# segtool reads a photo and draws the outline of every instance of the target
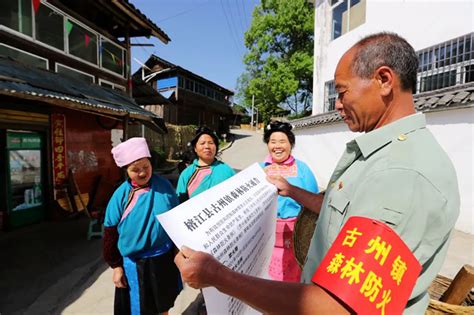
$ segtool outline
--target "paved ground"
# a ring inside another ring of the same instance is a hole
[[[102,242],[98,239],[87,241],[86,234],[88,221],[84,218],[62,222],[48,222],[11,232],[0,232],[0,310],[0,314],[72,314],[76,315],[91,314],[113,314],[113,290],[111,269],[104,264],[101,257],[101,248]],[[255,162],[263,160],[267,152],[266,147],[262,141],[262,134],[243,130],[234,130],[236,141],[222,153],[222,159],[237,170],[241,170]],[[461,232],[455,231],[449,250],[447,259],[441,271],[442,274],[452,278],[462,265],[466,263],[474,264],[474,236]],[[169,313],[195,315],[200,302],[197,298],[199,291],[186,287]]]
[[[60,302],[73,297],[79,293],[76,289],[89,281],[90,277],[96,272],[103,272],[106,268],[101,259],[102,241],[97,239],[86,241],[88,221],[85,217],[61,222],[46,222],[10,232],[0,232],[0,239],[0,309],[0,314],[57,314],[61,311]]]
[[[256,132],[247,130],[235,129],[231,131],[235,136],[235,140],[230,147],[226,149],[222,152],[221,159],[237,171],[244,169],[254,163],[263,161],[268,153],[267,147],[263,140],[263,135],[261,131]]]

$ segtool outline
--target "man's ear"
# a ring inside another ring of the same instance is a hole
[[[395,79],[396,79],[395,74],[392,69],[386,66],[382,66],[377,69],[375,74],[375,78],[379,84],[381,97],[382,96],[386,96],[390,95],[391,92],[394,87]]]

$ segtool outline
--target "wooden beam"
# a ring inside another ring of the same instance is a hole
[[[474,267],[467,264],[462,267],[453,280],[443,295],[441,296],[440,301],[451,304],[456,305],[461,305],[464,301],[471,290],[474,286]]]
[[[32,113],[21,111],[2,109],[0,109],[0,120],[6,122],[34,122],[38,123],[47,124],[49,123],[49,115],[46,114]]]
[[[126,63],[129,67],[125,67],[125,72],[126,70],[125,76],[127,80],[127,88],[128,94],[132,99],[133,97],[133,88],[131,74],[131,47],[130,32],[128,27],[127,25],[125,32],[125,38],[126,58]]]

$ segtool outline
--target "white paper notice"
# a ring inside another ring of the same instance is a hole
[[[175,208],[163,214],[157,216],[159,221],[178,248],[184,245],[193,249],[207,252],[215,257],[219,261],[235,271],[262,278],[268,278],[268,268],[274,243],[276,220],[277,192],[276,188],[266,180],[266,174],[259,165],[256,163],[227,180],[196,196]],[[236,299],[224,294],[213,288],[205,288],[203,291],[208,314],[259,314],[255,310]]]

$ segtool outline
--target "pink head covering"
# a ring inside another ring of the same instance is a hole
[[[111,152],[116,163],[118,167],[122,167],[128,165],[137,160],[147,157],[151,157],[146,140],[145,138],[139,137],[135,137],[127,140],[114,147]]]

